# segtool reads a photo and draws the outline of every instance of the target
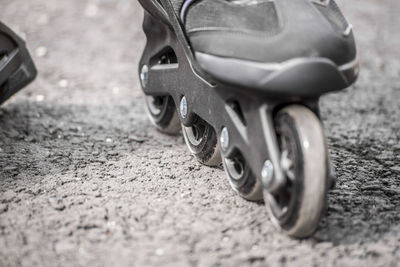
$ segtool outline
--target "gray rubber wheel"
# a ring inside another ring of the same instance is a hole
[[[198,118],[196,122],[190,127],[182,126],[182,130],[186,144],[191,152],[196,158],[199,162],[205,165],[210,166],[219,166],[221,163],[221,155],[219,150],[219,146],[216,133],[212,126],[200,118]]]
[[[247,164],[242,155],[238,152],[236,155],[231,158],[224,158],[223,161],[224,168],[228,178],[228,180],[233,190],[238,193],[242,197],[251,201],[258,201],[263,199],[262,186],[258,179],[254,176]]]
[[[321,122],[313,112],[305,107],[297,105],[293,105],[285,108],[278,113],[275,119],[278,139],[281,151],[281,162],[282,168],[286,175],[288,182],[286,186],[277,193],[273,194],[265,193],[264,197],[274,223],[280,227],[284,232],[290,236],[298,238],[303,238],[312,235],[317,228],[326,204],[329,181],[328,175],[329,171],[328,152],[323,128]]]
[[[181,129],[181,125],[176,109],[174,102],[171,96],[159,96],[155,97],[151,96],[146,96],[147,113],[153,125],[155,125],[159,131],[168,134],[175,135],[179,133]]]

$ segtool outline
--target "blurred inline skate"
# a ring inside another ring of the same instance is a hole
[[[0,21],[0,104],[4,103],[10,97],[35,79],[37,72],[33,62],[23,40],[4,24]]]

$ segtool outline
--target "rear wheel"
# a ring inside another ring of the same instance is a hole
[[[147,113],[152,123],[152,124],[156,126],[158,130],[164,133],[174,135],[179,133],[181,129],[180,122],[176,109],[174,102],[171,96],[146,96]]]
[[[265,193],[265,201],[269,208],[270,213],[274,222],[285,232],[291,236],[299,238],[306,237],[312,234],[316,229],[318,225],[326,203],[327,192],[328,188],[328,153],[322,124],[314,113],[303,106],[294,105],[283,109],[277,115],[275,120],[278,139],[281,152],[281,162],[282,168],[287,178],[287,185],[277,192],[273,194]]]

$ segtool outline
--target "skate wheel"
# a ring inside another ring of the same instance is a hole
[[[282,168],[287,177],[287,185],[277,193],[271,194],[265,193],[265,201],[268,206],[273,221],[285,232],[290,236],[300,238],[310,236],[316,229],[318,225],[326,203],[328,184],[328,159],[327,148],[322,124],[314,113],[303,106],[294,105],[283,109],[277,115],[275,120],[279,145],[281,152],[281,162]]]
[[[198,118],[196,122],[190,127],[182,125],[182,129],[185,141],[188,147],[191,152],[197,159],[201,163],[208,166],[217,166],[221,164],[221,157],[216,133],[212,126],[200,118]]]
[[[242,197],[248,200],[255,201],[261,200],[263,197],[261,184],[258,179],[254,176],[245,160],[242,155],[238,152],[234,157],[230,158],[224,158],[223,163],[229,182],[234,191],[238,193]]]
[[[155,125],[159,131],[168,134],[178,134],[181,129],[180,122],[175,106],[174,102],[171,96],[156,96],[158,97],[150,96],[146,96],[147,113],[153,125]]]

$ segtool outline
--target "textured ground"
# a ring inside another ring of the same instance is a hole
[[[140,30],[141,12],[136,2],[131,0],[68,0],[48,1],[0,0],[1,19],[26,37],[40,72],[37,81],[15,97],[0,109],[0,266],[185,266],[190,265],[213,266],[280,265],[395,266],[400,260],[400,51],[400,37],[398,33],[400,1],[392,0],[356,0],[339,2],[355,28],[363,71],[357,84],[344,92],[324,97],[322,109],[329,144],[338,179],[337,186],[329,195],[329,208],[315,236],[306,240],[293,240],[276,231],[269,219],[263,205],[244,201],[233,193],[221,169],[200,166],[189,154],[181,137],[168,137],[157,132],[147,120],[136,73],[136,66],[144,44],[144,37]]]

